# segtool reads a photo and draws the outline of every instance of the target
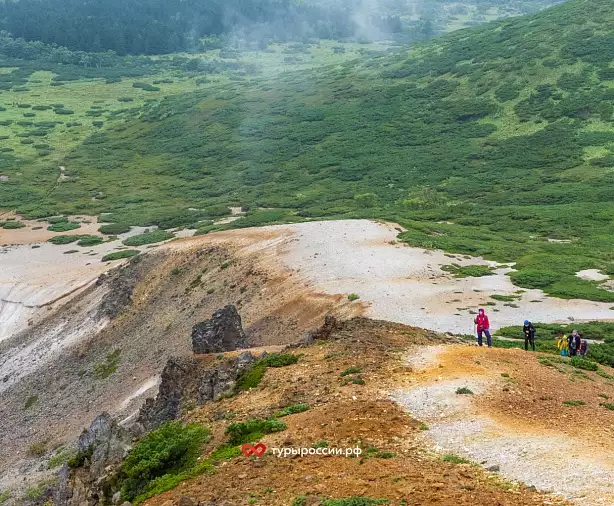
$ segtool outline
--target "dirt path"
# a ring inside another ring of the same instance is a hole
[[[614,440],[614,413],[600,406],[605,396],[614,397],[614,385],[594,373],[578,372],[564,363],[554,362],[557,367],[548,367],[539,363],[535,355],[515,350],[491,350],[459,345],[447,347],[425,347],[407,359],[412,368],[415,386],[394,391],[391,397],[414,417],[426,423],[429,429],[423,433],[425,442],[435,451],[456,454],[500,472],[502,476],[534,486],[541,490],[557,493],[579,504],[590,505],[614,504],[614,456],[611,451]],[[564,401],[582,400],[586,405],[568,406]],[[459,388],[468,388],[474,395],[456,393]]]

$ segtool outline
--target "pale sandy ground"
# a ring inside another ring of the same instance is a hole
[[[454,262],[460,265],[482,264],[496,266],[496,264],[477,257],[469,259],[448,257],[441,251],[431,251],[393,243],[398,233],[394,225],[365,220],[315,222],[284,226],[294,231],[294,239],[283,248],[280,258],[288,268],[296,270],[317,290],[329,293],[356,293],[361,301],[369,304],[366,316],[398,322],[438,331],[469,334],[473,333],[473,315],[468,312],[483,306],[487,309],[493,330],[509,325],[521,325],[525,319],[537,322],[560,322],[614,319],[614,313],[609,304],[580,300],[566,300],[548,297],[539,290],[526,290],[514,304],[520,307],[515,308],[489,298],[492,294],[515,295],[518,289],[505,274],[511,269],[501,268],[496,270],[496,275],[477,278],[455,278],[441,270],[441,266]],[[495,302],[496,306],[485,306],[488,301]]]
[[[495,302],[497,306],[486,306],[493,330],[508,325],[518,325],[525,319],[541,322],[560,322],[614,319],[610,304],[579,300],[565,300],[547,297],[539,290],[527,290],[513,303],[518,308],[490,299],[491,294],[515,295],[518,289],[505,274],[511,270],[507,267],[497,268],[496,275],[477,278],[456,278],[441,270],[442,266],[454,262],[461,265],[479,264],[497,266],[480,258],[451,258],[442,252],[409,247],[395,241],[398,231],[394,225],[365,220],[315,222],[224,232],[192,239],[207,242],[217,239],[243,241],[249,237],[249,251],[260,250],[262,254],[277,256],[282,265],[301,276],[317,291],[328,293],[358,294],[361,302],[368,305],[367,316],[414,325],[434,330],[468,334],[473,333],[473,311],[487,302]],[[120,242],[127,236],[142,232],[143,228],[135,228],[115,241],[91,248],[79,248],[73,244],[58,246],[43,242],[35,250],[28,244],[5,247],[0,250],[0,340],[25,327],[29,318],[41,315],[41,308],[51,306],[50,302],[79,290],[95,280],[98,275],[119,262],[104,264],[99,261],[103,255],[121,246]],[[0,243],[4,243],[8,232],[13,240],[20,237],[29,243],[32,232],[30,228],[13,231],[0,231]],[[578,276],[598,278],[598,271],[581,271]],[[91,232],[85,226],[73,233]],[[70,249],[78,249],[79,253],[63,254]],[[47,238],[48,231],[42,229],[40,237]],[[192,231],[182,231],[178,237],[189,235]],[[92,220],[92,227],[98,228],[94,218],[84,217]],[[169,247],[178,247],[177,243],[171,243]]]
[[[576,276],[582,279],[592,281],[604,281],[609,279],[609,275],[601,273],[598,269],[585,269],[587,270],[577,271]]]
[[[120,235],[117,240],[92,247],[80,247],[73,243],[65,245],[55,245],[45,241],[56,235],[99,235],[95,217],[79,217],[78,221],[86,220],[79,229],[63,233],[54,233],[47,230],[47,223],[26,220],[27,227],[15,230],[0,229],[0,267],[0,341],[27,327],[30,320],[40,318],[77,294],[95,281],[100,274],[119,264],[123,261],[101,262],[103,256],[120,248],[125,248],[121,243],[125,238],[143,232],[144,227],[134,227],[130,232]],[[64,253],[76,249],[76,253]],[[43,226],[39,231],[33,228]]]
[[[578,504],[589,506],[614,505],[614,459],[611,452],[604,453],[603,447],[592,445],[590,439],[573,440],[554,431],[533,433],[530,426],[521,431],[516,427],[507,427],[494,420],[487,414],[474,407],[473,399],[497,387],[497,381],[490,378],[477,378],[471,375],[447,374],[438,361],[440,354],[451,351],[440,346],[417,348],[408,358],[408,363],[416,374],[412,381],[416,382],[415,386],[398,390],[391,394],[392,399],[404,408],[414,417],[425,423],[429,429],[423,433],[425,443],[438,453],[459,455],[480,463],[486,468],[498,465],[503,476],[565,497]],[[423,381],[421,374],[430,370],[437,371],[441,374],[433,380]],[[460,387],[468,387],[475,395],[457,395],[456,390]]]

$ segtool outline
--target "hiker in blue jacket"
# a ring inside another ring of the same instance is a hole
[[[531,346],[533,351],[537,350],[536,349],[535,344],[535,334],[536,330],[532,323],[528,320],[525,320],[524,323],[523,328],[525,351],[529,351],[528,350],[529,343]]]

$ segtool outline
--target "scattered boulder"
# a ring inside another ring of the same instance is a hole
[[[194,354],[203,354],[224,352],[248,347],[248,341],[242,327],[241,317],[234,305],[228,305],[213,314],[211,319],[204,321],[193,326],[192,333],[192,346]]]
[[[325,317],[324,324],[320,328],[310,331],[305,338],[306,341],[314,342],[312,341],[316,340],[325,340],[329,338],[332,333],[341,329],[342,323],[335,317],[331,315],[326,315]]]

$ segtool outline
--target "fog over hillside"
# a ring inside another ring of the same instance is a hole
[[[520,0],[512,2],[497,0],[463,1],[433,0],[359,0],[352,2],[333,0],[292,1],[288,0],[242,0],[231,2],[216,0],[147,0],[109,0],[103,3],[72,0],[23,0],[0,4],[0,27],[16,37],[62,46],[75,50],[98,52],[111,50],[119,54],[159,54],[180,51],[196,52],[225,45],[229,39],[246,41],[261,49],[273,41],[299,40],[308,38],[369,41],[394,38],[404,42],[429,38],[439,33],[506,16],[531,12],[557,2],[553,0]]]

